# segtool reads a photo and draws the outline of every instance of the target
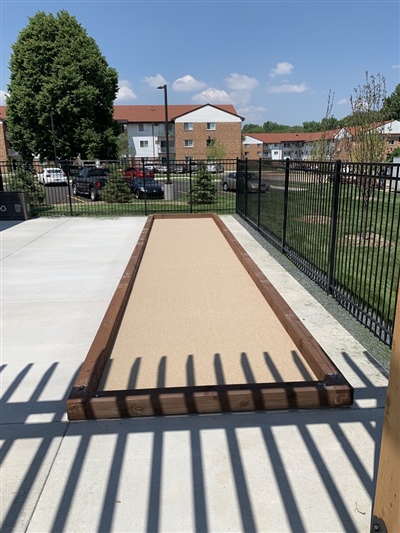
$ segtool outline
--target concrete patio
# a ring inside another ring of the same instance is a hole
[[[257,242],[234,216],[222,216],[224,222],[355,388],[355,400],[352,408],[130,419],[68,422],[65,411],[66,399],[143,227],[146,218],[43,218],[1,223],[1,319],[2,323],[1,408],[1,532],[193,532],[369,532],[388,378],[369,352]]]

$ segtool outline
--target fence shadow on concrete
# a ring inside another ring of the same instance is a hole
[[[330,409],[168,417],[90,421],[70,423],[65,420],[65,403],[75,378],[66,387],[62,398],[52,401],[40,399],[57,366],[55,362],[44,372],[31,397],[25,403],[12,400],[33,368],[33,363],[22,369],[4,392],[1,405],[2,421],[2,438],[1,459],[4,466],[2,501],[3,514],[2,529],[4,533],[28,528],[59,532],[76,530],[79,524],[82,531],[143,531],[152,532],[170,530],[179,523],[186,531],[206,532],[218,529],[225,512],[231,523],[225,526],[247,532],[285,530],[300,532],[312,531],[314,524],[331,531],[361,531],[360,523],[369,524],[370,508],[374,495],[375,472],[378,459],[383,411],[379,406],[385,387],[376,387],[353,363],[348,353],[343,355],[366,387],[355,389],[355,401],[367,399],[379,408]],[[12,491],[8,489],[8,480],[19,460],[18,449],[21,441],[31,441],[35,451],[26,462]],[[233,504],[230,510],[217,510],[214,498],[217,491]],[[166,508],[175,498],[182,498],[180,516],[170,516]],[[87,523],[91,499],[97,503],[94,522]],[[301,472],[316,480],[312,494],[301,493],[311,486]],[[359,489],[360,501],[353,501],[354,486]],[[246,358],[242,356],[244,371],[250,376]],[[143,439],[150,444],[145,451],[140,444]],[[180,469],[171,469],[171,465],[181,465]],[[192,379],[189,367],[186,379]],[[7,364],[0,369],[7,373]]]

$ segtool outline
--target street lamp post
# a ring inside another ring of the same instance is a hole
[[[167,184],[171,184],[170,175],[170,161],[169,146],[168,123],[168,110],[167,89],[167,85],[165,84],[166,85],[158,86],[157,89],[163,89],[164,91],[164,95],[165,117],[165,126],[166,144],[166,148],[167,168],[167,178],[166,182]]]
[[[56,147],[55,134],[53,118],[53,111],[52,109],[50,114],[51,122],[51,127],[52,135],[53,147],[54,153],[55,165],[57,165],[57,156]]]

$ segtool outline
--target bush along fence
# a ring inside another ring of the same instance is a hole
[[[28,164],[23,162],[6,162],[0,163],[1,178],[0,189],[6,191],[21,191],[28,192],[31,200],[32,216],[108,216],[145,215],[157,213],[183,213],[202,212],[235,213],[236,199],[234,193],[224,190],[222,186],[222,176],[236,170],[237,159],[214,162],[206,161],[188,163],[174,161],[169,167],[169,173],[166,166],[142,160],[125,164],[118,161],[99,161],[78,165],[67,162],[58,162],[58,173],[51,170],[55,165]]]
[[[237,192],[237,213],[260,233],[264,238],[275,246],[304,272],[387,345],[391,346],[400,266],[399,234],[400,228],[400,164],[372,164],[329,162],[299,162],[294,161],[268,162],[264,160],[239,160],[238,173],[258,179],[260,185],[255,194],[249,194],[250,190],[245,181]],[[264,180],[267,184],[267,193],[261,192]]]

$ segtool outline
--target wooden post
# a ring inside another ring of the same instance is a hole
[[[400,287],[399,285],[391,358],[385,413],[382,436],[373,514],[371,524],[371,533],[400,533]]]

